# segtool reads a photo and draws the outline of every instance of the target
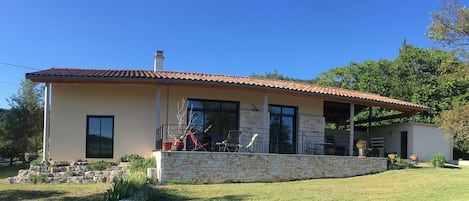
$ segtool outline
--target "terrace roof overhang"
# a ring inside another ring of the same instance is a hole
[[[324,110],[332,111],[340,109],[342,104],[356,104],[355,111],[359,112],[366,107],[377,107],[400,111],[405,116],[411,116],[419,112],[431,110],[425,106],[390,98],[385,97],[375,94],[315,85],[298,82],[275,80],[260,78],[194,73],[163,71],[129,70],[107,70],[85,69],[51,68],[50,69],[26,74],[26,78],[34,82],[51,83],[85,83],[108,84],[132,84],[155,85],[180,86],[197,86],[201,87],[260,91],[266,93],[272,93],[321,99],[325,101]],[[338,116],[348,116],[346,115],[337,113]]]

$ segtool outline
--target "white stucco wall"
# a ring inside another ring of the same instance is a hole
[[[427,161],[431,159],[431,157],[439,153],[443,154],[447,160],[452,160],[452,145],[450,140],[444,138],[445,131],[438,129],[438,126],[434,125],[424,124],[413,124],[413,138],[414,141],[413,146],[413,153],[417,154],[420,160],[424,160]]]
[[[430,160],[433,155],[440,153],[444,155],[447,160],[452,160],[452,146],[449,140],[444,139],[444,131],[438,129],[438,126],[429,124],[413,123],[403,123],[386,126],[376,127],[371,128],[371,137],[378,136],[385,138],[385,153],[393,152],[397,152],[400,157],[401,153],[401,132],[407,131],[408,135],[408,157],[414,153],[418,155],[420,160],[426,161]]]

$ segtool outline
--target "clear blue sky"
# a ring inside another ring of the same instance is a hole
[[[359,62],[371,59],[394,59],[404,39],[409,43],[424,48],[431,47],[434,43],[426,39],[425,34],[431,21],[429,13],[440,10],[441,2],[422,0],[400,0],[386,1],[364,0],[327,0],[322,1],[304,0],[284,0],[280,1],[266,0],[178,0],[132,1],[110,0],[45,1],[0,0],[0,62],[41,69],[56,67],[75,67],[115,69],[152,69],[154,53],[156,49],[163,49],[165,58],[164,70],[198,72],[247,76],[254,73],[261,74],[275,70],[287,76],[303,79],[310,79],[331,68],[347,65],[351,61]],[[35,70],[0,64],[0,108],[9,108],[5,99],[16,93],[25,73]]]

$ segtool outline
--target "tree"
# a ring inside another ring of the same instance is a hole
[[[30,152],[37,152],[41,146],[41,136],[43,124],[42,125],[43,119],[42,96],[42,90],[34,83],[28,80],[21,82],[21,87],[17,94],[10,97],[8,101],[11,109],[4,113],[0,121],[0,150],[2,150],[2,155],[5,154],[9,155],[11,159],[14,157],[18,157],[25,163],[25,153]]]
[[[457,0],[447,0],[441,11],[432,14],[432,22],[427,29],[429,29],[428,38],[438,42],[444,47],[448,47],[456,54],[467,61],[469,58],[469,9],[461,6]],[[469,153],[469,132],[468,134],[469,123],[468,119],[469,105],[467,99],[469,92],[467,88],[461,92],[465,94],[464,98],[456,97],[451,103],[451,109],[444,112],[440,118],[441,128],[446,130],[453,139],[455,149]],[[451,72],[448,77],[448,83],[443,83],[447,87],[452,87],[454,82],[467,82],[469,79],[469,66],[467,62],[463,63],[448,62],[445,66],[445,70],[450,70]]]
[[[466,153],[469,152],[469,104],[455,103],[454,108],[451,110],[446,111],[441,115],[440,120],[442,120],[442,123],[440,127],[442,129],[449,131],[445,136],[449,139],[453,139],[454,147],[455,148]]]

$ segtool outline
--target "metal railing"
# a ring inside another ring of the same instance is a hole
[[[325,154],[325,146],[324,133],[313,131],[302,131],[298,133],[296,140],[290,139],[285,139],[283,143],[271,139],[269,129],[248,127],[240,127],[239,130],[241,133],[239,137],[239,143],[240,145],[239,152],[264,153],[286,153],[309,154],[314,154],[321,155]],[[156,130],[156,135],[155,150],[163,150],[163,144],[169,144],[183,136],[184,150],[192,150],[194,146],[191,140],[186,137],[184,133],[187,126],[180,126],[173,124],[165,124]],[[219,151],[221,150],[217,142],[225,140],[222,135],[215,135],[196,133],[195,135],[198,141],[203,144],[207,144],[205,147],[207,151]],[[247,147],[247,146],[255,134],[257,134],[257,136],[254,140],[251,146]]]

